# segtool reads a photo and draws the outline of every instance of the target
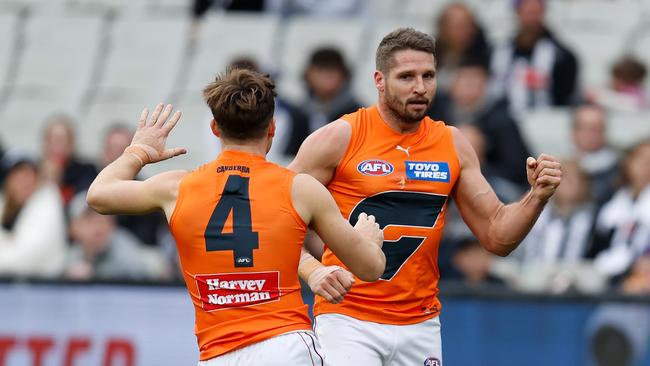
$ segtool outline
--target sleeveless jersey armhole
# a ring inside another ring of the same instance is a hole
[[[344,117],[350,116],[346,115],[339,119],[344,121],[350,125],[351,131],[350,139],[347,146],[344,154],[339,162],[336,167],[333,175],[331,181],[335,181],[340,172],[344,167],[346,165],[354,147],[357,146],[356,141],[358,137],[358,128],[355,128],[355,124],[351,121]],[[353,115],[355,115],[361,112],[358,112]]]
[[[286,174],[286,177],[284,181],[284,190],[285,194],[291,214],[295,220],[298,225],[306,230],[308,226],[299,214],[296,209],[293,202],[292,195],[292,189],[295,178],[297,174],[291,172]]]
[[[177,197],[175,206],[171,216],[169,220],[169,226],[171,231],[172,229],[175,225],[174,224],[178,215],[177,214],[180,210],[181,205],[182,205],[185,194],[184,193],[184,189],[182,189],[185,181],[192,173],[190,173],[181,178],[181,179],[179,183],[178,192],[178,197]]]
[[[459,156],[454,137],[454,134],[451,126],[445,124],[445,126],[451,145],[453,148],[454,154],[459,171],[459,176],[462,169],[462,165]]]

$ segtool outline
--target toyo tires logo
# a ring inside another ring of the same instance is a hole
[[[389,163],[383,160],[373,159],[362,161],[357,167],[357,170],[361,173],[365,175],[374,176],[384,176],[389,174],[394,171],[394,167]]]

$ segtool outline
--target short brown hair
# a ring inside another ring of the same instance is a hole
[[[435,40],[429,35],[411,28],[399,28],[384,37],[377,48],[376,55],[376,69],[386,74],[392,66],[393,56],[396,52],[404,50],[415,50],[435,54]]]
[[[644,64],[635,58],[631,56],[626,56],[621,59],[613,65],[611,72],[614,77],[626,83],[631,84],[641,84],[645,78],[647,70]]]
[[[268,75],[264,75],[252,70],[234,68],[217,76],[214,82],[210,83],[203,91],[204,98],[211,110],[223,137],[239,140],[247,140],[263,137],[272,119],[275,105],[275,85]]]

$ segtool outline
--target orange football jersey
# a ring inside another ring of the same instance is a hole
[[[181,181],[176,206],[170,221],[170,229],[176,241],[185,281],[195,308],[196,321],[195,330],[199,346],[201,360],[209,359],[241,347],[290,331],[312,329],[306,306],[303,302],[297,272],[301,249],[307,227],[294,208],[291,197],[291,188],[295,173],[266,161],[262,157],[242,152],[224,151],[213,161],[188,174]]]
[[[414,324],[438,315],[440,311],[437,284],[439,279],[438,260],[438,248],[444,226],[447,201],[459,174],[460,166],[453,142],[452,131],[444,123],[425,118],[416,132],[402,135],[393,130],[381,119],[377,107],[373,106],[342,117],[352,128],[351,141],[328,186],[342,213],[354,226],[361,211],[374,216],[384,232],[383,250],[386,256],[386,270],[378,281],[370,283],[357,279],[341,304],[331,304],[317,296],[314,314],[339,313],[363,320],[389,324]],[[330,250],[325,249],[323,264],[344,266]]]

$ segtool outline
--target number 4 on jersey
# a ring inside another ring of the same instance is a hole
[[[259,240],[258,233],[252,231],[251,211],[249,195],[249,178],[236,175],[230,175],[226,183],[222,195],[211,216],[204,235],[207,251],[233,251],[235,267],[253,267],[253,249],[259,249]],[[232,211],[232,232],[224,233],[224,226]]]

